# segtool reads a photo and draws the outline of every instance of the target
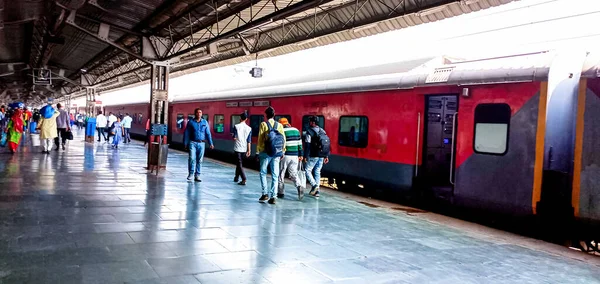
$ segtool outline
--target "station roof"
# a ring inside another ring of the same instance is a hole
[[[0,0],[0,102],[18,100],[33,103],[80,92],[86,87],[93,86],[103,91],[147,80],[149,76],[149,63],[170,64],[172,72],[180,74],[248,61],[258,56],[269,57],[435,21],[507,3],[514,0],[285,0],[94,0],[20,1]],[[31,72],[44,67],[51,70],[53,79],[52,86],[33,86]]]

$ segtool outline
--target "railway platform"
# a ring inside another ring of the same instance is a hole
[[[600,258],[551,244],[418,210],[398,210],[402,206],[373,201],[367,206],[362,198],[324,189],[319,200],[308,196],[299,202],[292,186],[287,184],[288,194],[274,205],[259,203],[260,185],[257,172],[248,171],[248,183],[244,187],[232,182],[235,167],[205,158],[201,182],[186,182],[187,158],[186,153],[170,150],[167,169],[156,176],[145,171],[146,149],[139,143],[123,145],[116,150],[104,143],[85,144],[77,134],[65,150],[43,155],[40,149],[25,144],[15,156],[0,148],[0,283],[600,283]]]

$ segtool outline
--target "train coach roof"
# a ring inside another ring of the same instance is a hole
[[[587,56],[586,60],[582,69],[582,77],[591,78],[600,78],[600,52],[594,52],[596,53],[591,53]]]
[[[404,89],[419,87],[442,85],[466,85],[491,84],[546,80],[554,56],[553,52],[543,51],[534,53],[478,59],[457,59],[446,56],[435,57],[409,70],[387,74],[374,70],[382,66],[377,66],[367,69],[370,73],[364,73],[354,72],[352,77],[330,79],[284,84],[211,92],[188,94],[184,95],[172,94],[173,101],[222,100],[244,98],[278,97],[287,96],[351,92]],[[409,61],[414,64],[414,60]]]

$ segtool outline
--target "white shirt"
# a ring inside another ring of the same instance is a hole
[[[117,121],[117,117],[112,114],[110,116],[109,114],[108,121],[108,126],[111,127],[112,127],[113,123]]]
[[[96,117],[96,124],[97,128],[106,128],[107,124],[107,120],[105,116],[102,114],[101,114]]]
[[[235,125],[235,137],[236,139],[234,145],[234,151],[237,152],[244,153],[248,151],[248,144],[251,138],[250,137],[252,129],[252,128],[245,123],[246,122],[242,122],[240,123]]]
[[[124,128],[131,128],[132,120],[133,119],[129,116],[125,116],[122,121],[123,122],[121,122]]]

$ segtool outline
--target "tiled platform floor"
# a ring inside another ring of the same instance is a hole
[[[258,203],[259,191],[258,174],[249,171],[249,185],[242,187],[232,183],[233,168],[206,160],[201,184],[186,182],[186,155],[171,150],[167,173],[159,176],[148,175],[144,169],[146,151],[140,144],[133,144],[114,150],[104,144],[85,145],[77,136],[64,151],[42,154],[40,149],[24,148],[14,156],[0,149],[0,283],[338,283],[600,283],[600,268],[584,261],[519,246],[509,241],[497,241],[487,233],[465,233],[459,228],[428,220],[420,215],[369,207],[326,190],[318,201],[308,196],[300,203],[293,193],[274,205]]]

